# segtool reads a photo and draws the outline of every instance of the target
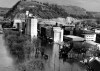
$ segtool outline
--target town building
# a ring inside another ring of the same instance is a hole
[[[96,41],[96,34],[84,34],[84,39],[87,41]]]
[[[54,35],[54,42],[58,43],[63,42],[63,29],[59,27],[53,27]]]
[[[88,41],[96,41],[96,33],[94,31],[88,30],[82,30],[82,34],[85,40]]]
[[[100,34],[100,29],[98,28],[96,29],[94,29],[94,30],[96,34]]]
[[[63,29],[64,29],[64,35],[73,35],[73,33],[74,27],[65,26]]]
[[[84,38],[78,36],[70,35],[64,35],[64,39],[65,43],[67,41],[84,41]]]
[[[13,27],[18,28],[19,28],[19,24],[23,22],[19,19],[14,19],[14,22]]]
[[[96,34],[96,42],[99,43],[100,43],[100,34]]]
[[[28,19],[27,17],[27,20],[25,32],[27,35],[31,36],[31,40],[33,37],[37,37],[37,25],[38,21],[37,18],[33,17],[29,17]]]

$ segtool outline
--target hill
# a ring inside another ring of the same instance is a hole
[[[62,6],[62,7],[68,14],[79,15],[87,15],[86,10],[82,8],[75,6]]]
[[[6,8],[0,7],[0,16],[2,16],[6,14],[9,10],[9,8]]]
[[[95,18],[100,18],[100,12],[88,12]]]
[[[66,6],[54,4],[44,3],[36,1],[19,1],[11,8],[13,9],[10,9],[6,15],[6,18],[14,18],[16,14],[21,13],[25,13],[26,11],[27,10],[28,10],[32,13],[34,13],[32,14],[40,18],[48,19],[61,17],[65,18],[69,15],[75,18],[89,18],[94,16],[89,13],[86,13],[88,12],[84,9],[76,6]]]

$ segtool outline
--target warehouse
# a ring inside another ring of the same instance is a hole
[[[84,41],[84,38],[78,36],[68,35],[64,35],[64,41]]]

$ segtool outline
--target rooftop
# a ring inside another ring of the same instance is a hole
[[[78,36],[70,35],[64,35],[64,37],[73,39],[73,41],[84,41],[84,38]]]
[[[95,34],[95,31],[89,30],[82,30],[83,32],[83,34]]]
[[[100,44],[93,41],[85,41],[90,44],[95,45]]]
[[[76,38],[82,38],[82,37],[71,35],[64,35],[65,37]]]

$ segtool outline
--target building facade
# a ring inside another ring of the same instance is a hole
[[[96,41],[96,34],[95,33],[93,34],[84,34],[84,39],[87,41]]]

